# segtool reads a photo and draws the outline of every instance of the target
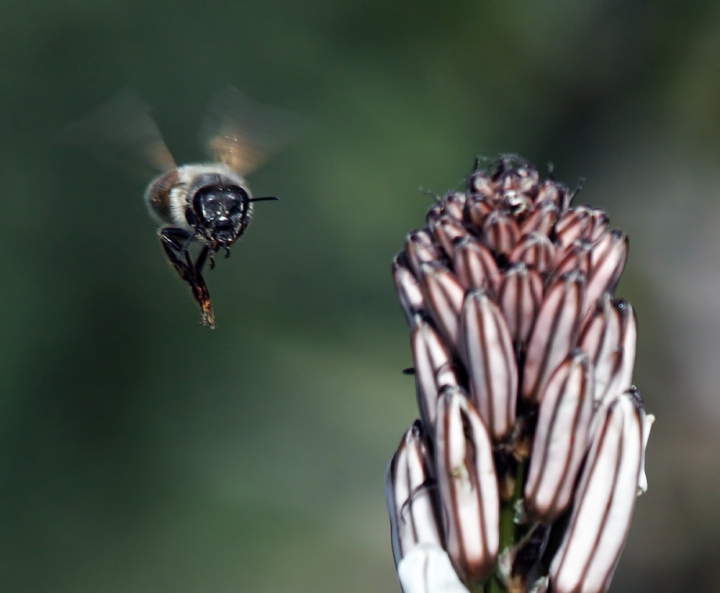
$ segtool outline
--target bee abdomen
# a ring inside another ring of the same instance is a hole
[[[172,224],[174,221],[172,214],[170,199],[170,195],[172,188],[177,184],[179,176],[177,169],[172,169],[151,182],[146,191],[145,198],[146,203],[152,215],[158,219],[161,223]]]

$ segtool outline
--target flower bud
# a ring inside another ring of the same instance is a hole
[[[509,254],[513,249],[519,238],[519,229],[516,221],[508,212],[496,210],[490,213],[485,219],[483,223],[484,236],[489,247],[498,254]]]
[[[580,339],[580,347],[588,353],[595,369],[594,401],[597,407],[605,399],[631,388],[637,337],[637,326],[633,308],[622,300],[614,300],[608,293],[600,299],[596,311],[583,328]]]
[[[468,179],[468,184],[467,184],[469,193],[474,194],[482,198],[489,199],[493,199],[498,189],[497,184],[484,172],[474,172]]]
[[[445,195],[443,199],[443,213],[449,216],[456,221],[462,222],[464,217],[465,203],[466,205],[467,198],[465,193],[456,191],[452,191]]]
[[[564,275],[553,285],[549,287],[532,331],[528,344],[524,372],[522,394],[525,399],[537,400],[541,397],[544,387],[553,371],[565,358],[575,345],[584,293],[585,280],[583,274],[576,272],[571,272]]]
[[[518,380],[517,366],[510,332],[500,310],[483,291],[476,291],[468,294],[464,304],[462,321],[463,337],[463,350],[469,375],[471,398],[489,432],[495,440],[501,440],[512,431],[515,421],[516,399]]]
[[[392,270],[396,288],[401,305],[408,321],[411,324],[416,315],[425,313],[427,309],[420,285],[415,277],[402,261],[403,257],[399,256],[394,259]]]
[[[546,524],[553,522],[569,505],[579,468],[587,449],[587,443],[593,408],[592,403],[592,366],[586,353],[577,348],[564,363],[559,366],[550,379],[542,395],[525,493],[526,508],[532,516]]]
[[[580,478],[572,514],[562,543],[551,564],[550,573],[553,590],[557,593],[604,593],[608,587],[627,537],[635,503],[643,455],[644,425],[641,406],[632,392],[626,392],[601,409],[602,418],[592,437],[592,444]]]
[[[497,293],[502,275],[499,271],[494,258],[488,249],[469,237],[460,242],[455,248],[454,267],[459,281],[467,290],[476,289],[490,290],[493,294]]]
[[[453,347],[457,348],[459,343],[459,321],[465,294],[465,290],[450,270],[442,267],[423,264],[421,268],[421,284],[425,298],[432,314],[445,335],[450,341]]]
[[[565,210],[557,222],[555,229],[557,236],[564,248],[568,247],[575,241],[579,239],[586,239],[593,243],[604,233],[607,225],[608,219],[607,215],[603,209],[586,206],[580,206],[576,208]]]
[[[432,229],[438,241],[449,258],[452,260],[454,256],[455,248],[456,243],[469,234],[460,222],[446,215],[438,218],[431,226]]]
[[[583,273],[587,279],[591,264],[591,258],[590,254],[592,246],[590,241],[583,239],[578,239],[564,251],[564,255],[552,272],[547,284],[552,284],[564,274],[573,271],[578,271]]]
[[[470,195],[466,201],[465,214],[470,223],[481,229],[487,215],[494,210],[494,199],[492,196],[486,197],[479,195]]]
[[[451,355],[440,337],[430,324],[418,317],[415,321],[412,329],[411,340],[415,366],[416,393],[422,421],[426,430],[434,432],[437,409],[438,396],[442,388],[446,386],[455,386],[459,384],[452,366]]]
[[[450,388],[443,391],[438,404],[436,444],[437,477],[442,503],[442,516],[445,523],[446,549],[464,582],[479,582],[491,573],[497,556],[499,543],[499,496],[490,438],[482,420],[460,389]]]
[[[537,201],[534,210],[522,224],[520,227],[520,235],[526,235],[534,232],[545,236],[549,235],[558,217],[558,207],[555,201]]]
[[[523,237],[513,250],[509,257],[510,262],[523,262],[541,273],[551,270],[555,266],[556,254],[556,247],[546,235],[536,232],[531,232]]]
[[[412,548],[421,543],[429,543],[442,545],[441,533],[438,521],[437,510],[432,492],[433,484],[432,462],[427,449],[427,445],[420,424],[416,421],[411,428],[407,430],[396,452],[387,468],[385,480],[386,498],[391,524],[392,547],[396,565],[403,559]]]
[[[560,212],[564,211],[570,206],[570,200],[567,189],[566,187],[551,180],[544,180],[539,186],[538,193],[536,199],[536,203],[539,204],[543,202],[550,202],[554,203]]]
[[[529,268],[522,262],[509,268],[505,273],[499,296],[499,303],[504,315],[513,340],[516,344],[525,345],[529,336],[541,305],[543,288],[541,278],[538,272]]]
[[[613,293],[624,269],[628,254],[628,237],[619,230],[614,229],[604,234],[593,247],[591,253],[591,270],[588,277],[585,312],[589,310],[601,295],[606,292]]]
[[[441,250],[434,242],[431,236],[427,230],[412,231],[407,237],[406,242],[406,251],[409,264],[411,269],[416,276],[420,277],[422,265],[428,263],[439,263],[443,261],[443,255]]]

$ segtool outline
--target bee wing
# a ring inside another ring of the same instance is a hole
[[[216,93],[208,105],[201,132],[203,140],[215,160],[224,163],[239,174],[246,175],[258,167],[271,155],[276,152],[310,126],[308,120],[279,108],[264,105],[251,100],[235,88],[230,87]]]
[[[164,141],[155,121],[150,114],[150,107],[132,90],[123,90],[114,97],[86,116],[68,126],[60,133],[58,140],[63,144],[80,148],[95,154],[101,159],[122,165],[150,177],[175,168],[175,162]]]

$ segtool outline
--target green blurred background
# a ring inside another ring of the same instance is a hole
[[[0,189],[3,225],[0,240],[0,591],[38,593],[399,592],[391,558],[382,482],[386,462],[415,415],[413,381],[399,372],[411,362],[405,323],[393,292],[389,263],[409,230],[420,225],[430,201],[417,187],[442,192],[461,183],[476,154],[520,153],[543,167],[552,160],[557,178],[571,185],[587,177],[580,201],[602,205],[631,237],[631,258],[619,292],[637,306],[641,328],[636,380],[657,420],[648,451],[649,493],[639,501],[630,540],[612,587],[612,592],[718,591],[720,530],[720,364],[720,5],[710,2],[585,0],[563,1],[499,0],[481,2],[265,0],[203,2],[118,0],[5,0],[0,21]],[[147,99],[178,162],[198,160],[197,130],[204,105],[215,91],[228,85],[312,119],[314,127],[250,178],[256,195],[278,194],[282,202],[258,205],[256,219],[231,258],[207,275],[219,324],[215,332],[202,327],[188,291],[165,262],[141,198],[145,182],[52,141],[58,131],[128,86]]]

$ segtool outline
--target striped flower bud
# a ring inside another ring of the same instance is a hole
[[[439,525],[436,505],[432,495],[433,483],[433,475],[431,461],[421,426],[416,422],[405,434],[386,471],[386,500],[390,516],[393,553],[396,565],[418,544],[423,543],[442,545],[441,532]]]
[[[467,198],[465,193],[456,191],[452,191],[445,195],[443,202],[443,213],[455,220],[462,222],[464,217],[465,206]]]
[[[427,230],[411,231],[406,240],[406,252],[408,261],[411,269],[416,276],[420,276],[422,265],[428,263],[437,263],[443,261],[443,255],[441,249],[433,240]]]
[[[525,488],[525,500],[526,508],[534,518],[548,524],[555,520],[569,505],[578,471],[587,449],[587,443],[592,413],[593,377],[592,366],[586,353],[576,349],[564,363],[559,366],[550,379],[542,395],[532,451],[529,473]]]
[[[465,582],[479,582],[486,578],[492,570],[498,553],[499,539],[499,496],[490,437],[482,420],[460,389],[449,388],[441,395],[438,406],[436,437],[435,441],[436,451],[437,477],[445,526],[446,548],[453,563]]]
[[[456,220],[446,215],[438,218],[431,226],[434,233],[443,249],[451,260],[454,256],[456,243],[468,234],[464,227]]]
[[[468,221],[476,227],[481,228],[487,215],[494,210],[494,206],[492,197],[487,197],[480,195],[470,195],[466,202],[466,217]]]
[[[567,188],[551,180],[546,180],[539,184],[536,200],[537,205],[543,202],[550,202],[554,203],[559,211],[563,211],[567,210],[570,204]]]
[[[454,262],[456,273],[459,281],[467,290],[476,289],[482,289],[497,293],[502,277],[494,258],[491,253],[486,247],[468,237],[456,246]]]
[[[495,253],[502,254],[509,254],[512,250],[519,239],[519,229],[516,221],[507,211],[499,210],[495,210],[486,217],[483,224],[483,230],[487,244]]]
[[[521,225],[520,230],[521,235],[526,235],[532,233],[538,233],[547,237],[553,228],[558,217],[559,210],[556,202],[552,201],[542,201],[537,204],[534,210]]]
[[[564,248],[566,248],[578,239],[586,239],[594,243],[605,231],[608,221],[608,217],[604,210],[597,208],[593,208],[586,206],[581,206],[576,208],[567,210],[562,214],[557,222],[555,229],[557,236]]]
[[[522,394],[525,399],[538,400],[548,379],[557,366],[562,362],[575,345],[584,293],[585,276],[578,272],[570,272],[559,279],[547,292],[533,329],[528,345],[524,372]]]
[[[564,274],[573,271],[579,271],[587,278],[591,268],[591,255],[592,243],[585,239],[578,239],[564,251],[564,255],[552,272],[548,284],[554,283]]]
[[[606,407],[601,410],[603,416],[597,430],[593,434],[591,447],[579,482],[572,514],[562,543],[551,564],[550,573],[553,591],[560,593],[605,593],[628,535],[636,498],[643,455],[643,438],[644,424],[642,408],[634,393],[627,392],[618,396]]]
[[[500,310],[483,291],[474,291],[467,296],[463,310],[462,325],[464,341],[463,348],[469,373],[469,379],[471,398],[491,436],[496,440],[501,440],[512,431],[515,421],[516,399],[518,380],[518,372],[510,332]]]
[[[556,253],[557,249],[550,239],[544,234],[537,232],[531,232],[523,237],[520,242],[516,245],[509,257],[509,261],[517,263],[522,262],[532,267],[540,273],[547,272],[555,267]]]
[[[404,264],[402,260],[406,258],[398,256],[394,259],[392,270],[395,283],[400,302],[409,324],[411,324],[416,315],[425,313],[427,309],[420,285],[415,277],[412,273]]]
[[[618,230],[614,229],[604,234],[593,247],[591,253],[591,271],[588,275],[585,312],[591,310],[593,304],[605,292],[613,293],[624,269],[628,254],[628,240],[626,235]]]
[[[416,318],[412,331],[411,338],[415,367],[416,390],[419,410],[424,427],[428,431],[434,431],[437,408],[438,396],[443,387],[459,385],[458,379],[453,369],[450,353],[444,342],[430,324],[421,318]]]
[[[456,350],[459,344],[459,320],[464,299],[465,290],[451,271],[445,268],[424,264],[421,269],[421,284],[426,301],[430,307],[430,311],[447,338]]]
[[[491,199],[495,197],[497,187],[494,181],[482,172],[471,175],[468,181],[468,188],[471,193],[476,194],[482,198]]]
[[[637,336],[636,318],[632,306],[620,300],[615,300],[607,293],[600,301],[595,312],[583,329],[580,339],[580,347],[588,353],[595,369],[595,385],[593,398],[597,407],[607,397],[612,397],[630,388],[632,382]]]
[[[499,297],[499,302],[509,328],[513,341],[517,344],[524,346],[530,334],[542,302],[543,295],[542,280],[538,272],[522,263],[509,267],[505,274]]]

